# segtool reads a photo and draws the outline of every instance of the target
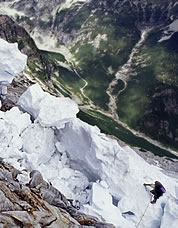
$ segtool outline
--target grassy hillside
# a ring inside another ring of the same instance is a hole
[[[127,60],[131,50],[139,38],[139,32],[135,26],[134,27],[133,18],[129,18],[123,15],[118,17],[118,15],[113,16],[112,12],[108,10],[107,14],[103,14],[102,11],[97,11],[93,14],[88,10],[88,15],[87,20],[85,17],[85,21],[84,25],[90,35],[85,38],[84,41],[79,41],[75,44],[71,50],[75,57],[77,63],[76,67],[80,70],[80,75],[87,80],[88,84],[85,90],[86,95],[98,106],[103,109],[107,110],[108,108],[107,104],[109,100],[106,90],[109,84],[114,76],[113,74],[118,70],[119,66],[123,65]],[[108,67],[112,68],[112,73],[108,74]],[[67,25],[70,27],[70,23]],[[86,11],[85,7],[83,10]]]
[[[118,97],[118,113],[122,121],[126,123],[130,126],[147,134],[151,137],[175,148],[178,147],[178,108],[178,64],[177,66],[178,58],[178,33],[176,33],[168,40],[162,42],[158,42],[161,34],[153,31],[147,39],[138,56],[142,56],[145,65],[141,64],[135,68],[137,75],[129,80],[127,89]]]

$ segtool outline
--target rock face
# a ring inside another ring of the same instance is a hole
[[[17,42],[18,44],[19,49],[25,54],[26,54],[30,57],[33,56],[38,57],[38,51],[34,42],[33,39],[32,40],[26,30],[24,29],[13,21],[10,17],[3,15],[1,15],[0,18],[0,37],[5,40],[6,40],[11,43]]]
[[[153,93],[152,94],[152,106],[151,104],[152,109],[150,111],[149,109],[145,112],[143,121],[142,121],[141,125],[142,129],[146,129],[147,134],[149,134],[151,138],[156,138],[160,141],[162,141],[168,144],[174,145],[176,148],[178,145],[178,128],[177,124],[178,116],[178,91],[177,87],[171,86],[168,88],[164,88],[164,86],[155,89]]]
[[[24,185],[22,182],[18,181],[18,175],[27,175],[26,170],[23,173],[17,170],[1,159],[0,163],[0,224],[4,227],[37,227],[50,227],[52,228],[57,227],[70,228],[85,227],[85,225],[88,227],[114,228],[113,225],[100,222],[95,218],[84,214],[79,212],[65,196],[52,186],[43,180],[43,178],[39,171],[31,171],[30,176],[31,178],[29,184]]]
[[[45,79],[46,76],[46,78],[50,77],[51,70],[50,69],[51,66],[45,60],[36,46],[36,45],[34,41],[23,27],[20,26],[16,23],[9,17],[5,15],[0,15],[0,37],[10,43],[18,43],[18,47],[20,51],[28,56],[28,66],[34,74],[38,72],[38,74],[42,73]]]
[[[142,1],[132,0],[133,1],[125,0],[127,1],[110,0],[109,2],[105,0],[101,2],[96,1],[92,0],[81,0],[83,1],[74,0],[69,2],[68,0],[54,0],[50,2],[50,5],[48,4],[49,0],[41,1],[22,1],[24,0],[17,1],[12,0],[8,2],[10,7],[18,11],[25,14],[17,18],[22,25],[26,24],[28,30],[34,30],[36,27],[45,33],[48,31],[52,30],[59,40],[60,41],[66,44],[71,42],[74,39],[79,38],[79,33],[83,33],[83,30],[88,30],[87,25],[91,25],[90,30],[94,25],[88,24],[87,20],[94,15],[98,20],[103,12],[106,16],[114,15],[115,20],[119,20],[127,26],[129,23],[133,24],[137,23],[137,26],[164,25],[168,25],[171,21],[170,16],[176,18],[176,14],[175,9],[176,5],[174,0],[151,1],[146,0]],[[126,11],[128,13],[127,22],[124,22],[125,15]]]

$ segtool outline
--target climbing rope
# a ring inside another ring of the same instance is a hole
[[[147,210],[149,206],[150,202],[149,201],[145,209],[145,210],[140,219],[140,220],[136,226],[136,228],[138,228]]]

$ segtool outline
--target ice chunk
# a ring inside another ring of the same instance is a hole
[[[22,109],[26,111],[32,115],[34,119],[38,122],[43,126],[52,127],[50,126],[60,127],[74,118],[75,118],[79,110],[77,104],[69,98],[60,97],[56,97],[49,94],[43,91],[39,85],[40,84],[35,84],[27,89],[27,90],[19,99],[18,103]]]
[[[165,228],[169,227],[173,228],[177,228],[178,224],[178,202],[174,201],[176,200],[172,198],[168,198],[170,199],[168,200],[164,209],[164,213],[162,219],[160,228]]]
[[[16,126],[17,130],[17,133],[20,134],[27,126],[31,124],[30,115],[28,113],[24,113],[20,111],[18,107],[14,107],[8,111],[4,113],[4,115],[6,119],[6,122],[7,120],[9,124],[10,123],[15,126]]]
[[[23,93],[19,99],[18,103],[21,108],[25,111],[29,113],[29,114],[33,116],[33,118],[37,118],[38,115],[40,110],[40,104],[41,102],[47,94],[43,91],[38,83],[35,84],[31,86]]]
[[[54,137],[54,132],[52,129],[48,128],[44,128],[39,125],[40,124],[32,124],[22,133],[23,147],[23,151],[28,153],[29,154],[33,154],[29,156],[31,157],[34,154],[36,156],[37,160],[35,159],[37,164],[36,165],[43,163],[45,163],[49,161],[51,157],[55,150]],[[31,160],[32,163],[35,163],[34,159],[33,161]]]
[[[79,110],[77,104],[69,98],[65,98],[63,97],[59,98],[49,95],[48,95],[41,101],[40,105],[40,109],[39,114],[37,119],[43,127],[44,126],[50,127],[53,126],[58,127],[62,126],[66,123],[75,118]]]
[[[99,182],[97,183],[93,183],[91,196],[90,203],[93,209],[100,213],[101,216],[106,219],[107,222],[111,222],[118,226],[119,227],[126,227],[130,228],[133,227],[133,223],[131,221],[129,222],[123,217],[119,209],[120,208],[118,208],[112,204],[112,197],[109,192],[108,188],[103,187]]]
[[[21,53],[18,48],[18,44],[16,43],[9,43],[6,41],[2,39],[0,39],[0,54],[1,52],[0,59],[0,81],[6,81],[9,83],[11,83],[16,74],[17,74],[23,71],[27,61],[27,56]]]

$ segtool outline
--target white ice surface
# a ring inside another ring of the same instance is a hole
[[[166,203],[164,210],[164,216],[162,217],[161,224],[160,228],[167,228],[165,227],[177,228],[178,224],[178,201],[175,201],[175,199],[169,199]]]
[[[131,228],[136,226],[140,221],[139,228],[155,228],[159,227],[164,228],[176,228],[178,216],[178,203],[177,199],[178,191],[178,182],[177,177],[165,175],[160,168],[148,164],[128,146],[121,147],[116,140],[109,138],[99,130],[96,126],[92,126],[80,120],[76,117],[77,109],[74,103],[68,99],[60,98],[56,98],[42,91],[38,85],[34,85],[25,92],[20,99],[19,104],[33,116],[34,120],[32,123],[29,114],[21,112],[18,108],[13,108],[6,113],[0,112],[0,156],[20,170],[32,168],[41,171],[46,181],[49,181],[69,198],[77,199],[84,205],[81,209],[82,211],[106,220],[120,228]],[[155,205],[150,204],[151,196],[149,192],[150,188],[145,189],[143,185],[144,182],[150,183],[156,180],[161,181],[167,191],[164,196],[159,199]],[[22,175],[18,177],[26,182],[29,178]],[[53,107],[55,111],[49,111]],[[62,125],[60,124],[60,117]]]
[[[39,84],[34,84],[34,85],[27,89],[27,90],[20,98],[18,103],[23,110],[25,110],[31,114],[36,120],[38,122],[43,126],[50,127],[54,126],[59,127],[63,126],[63,125],[71,120],[75,117],[79,110],[77,104],[72,101],[71,99],[63,97],[62,98],[58,98],[47,93],[42,90]]]
[[[40,126],[42,125],[36,124],[32,124],[27,128],[25,129],[21,135],[22,139],[23,145],[22,149],[28,153],[27,156],[29,161],[31,161],[33,167],[33,164],[36,168],[39,164],[44,163],[45,163],[49,161],[52,155],[55,151],[54,136],[54,131],[50,128],[44,128]],[[31,159],[35,157],[35,161]],[[36,160],[36,164],[35,162]]]
[[[0,39],[0,81],[6,81],[9,83],[11,83],[14,77],[19,73],[23,71],[26,64],[27,58],[27,56],[21,53],[18,49],[18,44],[16,43],[11,43],[11,44],[6,41],[2,39]]]

